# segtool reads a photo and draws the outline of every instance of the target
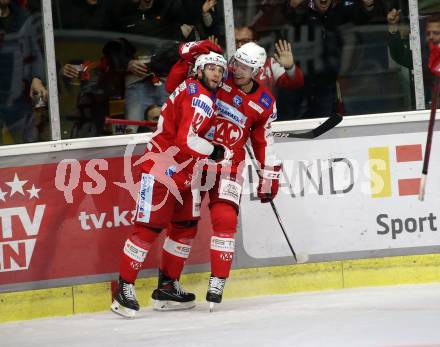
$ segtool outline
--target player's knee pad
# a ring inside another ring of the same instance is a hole
[[[234,206],[230,204],[223,202],[217,202],[211,206],[211,218],[213,227],[214,235],[218,236],[221,234],[227,237],[231,237],[233,238],[236,231],[238,219],[237,212]]]

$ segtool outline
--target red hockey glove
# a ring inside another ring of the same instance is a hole
[[[222,50],[219,46],[208,40],[204,40],[200,41],[195,41],[183,43],[179,46],[179,55],[184,59],[191,59],[201,54],[207,54],[211,51],[222,54]]]
[[[430,46],[430,53],[428,66],[430,70],[435,76],[440,77],[440,45],[436,44],[433,44],[431,41]]]
[[[263,170],[260,171],[259,184],[257,190],[257,194],[261,202],[262,203],[266,203],[272,201],[278,193],[279,185],[279,178],[281,170],[281,166],[275,166],[275,167]]]

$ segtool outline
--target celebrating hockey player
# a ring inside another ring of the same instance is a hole
[[[229,275],[234,253],[234,241],[237,225],[237,219],[242,188],[242,170],[244,166],[246,141],[250,138],[255,156],[259,163],[260,167],[259,175],[258,196],[263,203],[268,202],[274,198],[278,190],[278,182],[281,166],[273,151],[273,139],[271,129],[271,122],[277,118],[276,106],[274,98],[269,91],[255,81],[255,77],[266,61],[266,51],[255,43],[251,42],[240,47],[236,52],[231,64],[229,76],[218,90],[216,103],[218,112],[215,122],[215,128],[209,134],[213,133],[213,143],[224,145],[233,153],[231,165],[218,170],[215,185],[209,192],[211,217],[213,228],[210,250],[211,264],[211,273],[206,298],[212,310],[215,303],[221,303],[226,279]],[[168,239],[164,243],[160,272],[169,278],[177,280],[180,276],[183,267],[188,254],[179,254],[170,244],[178,244],[182,247],[190,243],[191,238],[187,236],[186,240]],[[189,59],[182,59],[172,69],[167,81],[167,89],[178,84],[185,77],[185,73],[188,69]]]
[[[201,200],[196,191],[191,191],[191,182],[194,166],[197,160],[207,157],[215,161],[221,161],[227,152],[221,144],[214,145],[202,137],[210,128],[215,118],[215,94],[223,79],[227,64],[223,56],[215,52],[199,55],[195,63],[195,77],[187,79],[174,90],[162,108],[157,130],[148,144],[145,155],[141,158],[142,170],[135,220],[134,231],[126,241],[121,259],[119,285],[111,307],[112,311],[126,317],[134,317],[139,308],[135,292],[134,283],[153,242],[164,228],[168,226],[171,239],[167,239],[166,248],[176,250],[176,241],[172,240],[174,234],[179,236],[175,239],[184,243],[195,235]],[[180,285],[177,278],[171,278],[162,273],[159,279],[158,289],[153,294],[158,301],[178,298],[180,307],[188,308],[194,306],[194,295],[185,291]],[[179,253],[184,258],[189,251],[190,245]]]

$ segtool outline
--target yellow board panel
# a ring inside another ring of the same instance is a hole
[[[48,289],[27,291],[23,292],[1,293],[0,296],[0,322],[23,320],[53,316],[63,316],[73,314],[73,302],[72,287],[67,287],[65,288],[54,288]]]
[[[73,286],[73,313],[77,313],[94,312],[103,311],[109,308],[111,304],[111,287],[110,282],[104,282],[106,283],[101,283],[82,285]]]
[[[437,254],[427,255],[405,256],[382,258],[354,260],[343,261],[344,277],[344,287],[349,288],[353,287],[376,286],[400,284],[407,284],[426,283],[440,281],[440,255]]]
[[[440,281],[440,254],[407,256],[370,259],[335,261],[331,262],[254,268],[233,270],[225,288],[224,299],[267,295],[284,294],[302,291],[311,291],[368,286],[426,283]],[[0,322],[31,319],[43,317],[74,314],[109,310],[111,302],[110,282],[93,284],[78,285],[70,287],[7,293],[0,293]],[[210,273],[183,274],[181,281],[184,288],[196,294],[198,302],[204,302]],[[158,283],[156,278],[137,279],[136,290],[141,307],[151,306],[151,293]]]

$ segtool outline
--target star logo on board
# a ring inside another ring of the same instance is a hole
[[[3,192],[0,186],[0,200],[4,202],[6,201],[5,198],[5,197],[7,194],[7,192]]]
[[[37,189],[34,184],[33,184],[31,189],[27,190],[26,190],[29,194],[29,199],[36,198],[38,199],[39,197],[39,191],[42,189]]]
[[[0,187],[0,202],[6,202],[8,198],[15,196],[20,196],[26,197],[30,200],[35,199],[40,199],[39,193],[40,195],[41,188],[37,188],[34,184],[30,187],[28,183],[30,181],[20,178],[19,175],[15,172],[13,179],[9,181],[5,181],[4,184],[9,187],[9,192],[6,188],[4,191],[2,187]]]
[[[5,182],[11,189],[10,196],[12,196],[17,192],[21,194],[21,195],[25,195],[24,191],[23,190],[23,186],[26,184],[27,180],[20,180],[17,174],[18,173],[15,173],[13,181],[9,182]]]

